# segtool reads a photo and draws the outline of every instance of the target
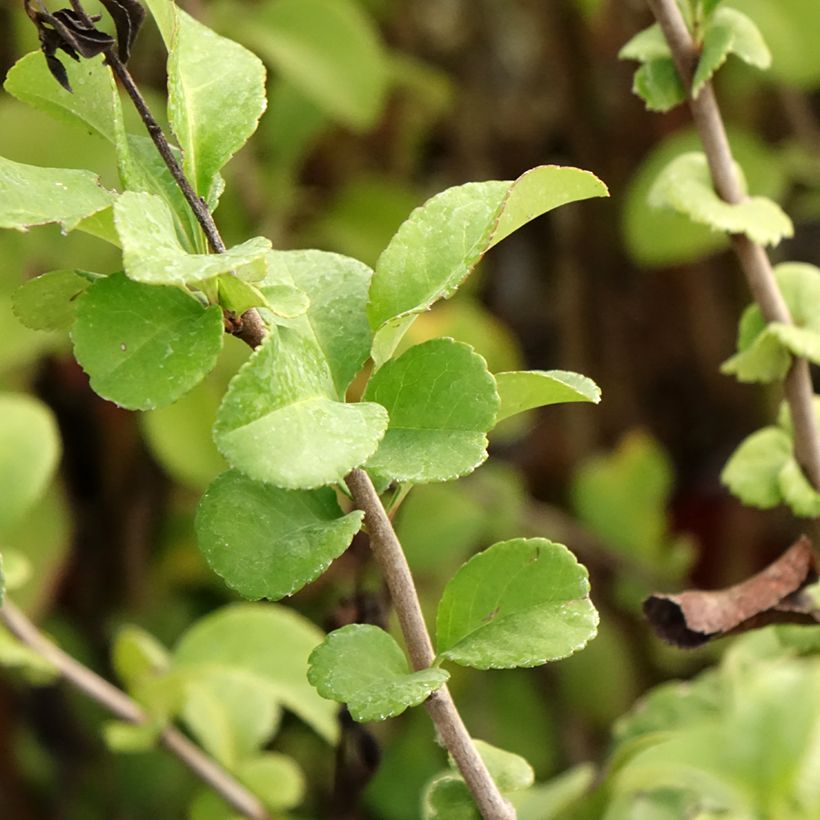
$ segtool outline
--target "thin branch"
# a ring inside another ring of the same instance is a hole
[[[119,719],[135,724],[145,724],[149,718],[139,705],[129,696],[66,653],[45,637],[29,619],[11,601],[6,600],[0,611],[0,620],[15,637],[53,665],[63,679],[108,710]],[[252,820],[269,820],[269,814],[257,797],[173,726],[167,726],[159,735],[159,741],[197,776],[224,799],[234,809]]]
[[[735,165],[723,121],[711,82],[706,82],[696,98],[689,97],[689,105],[709,166],[716,192],[727,202],[736,204],[745,198],[740,178]],[[785,379],[784,392],[793,420],[795,435],[795,455],[815,489],[820,489],[820,440],[813,408],[813,389],[808,361],[795,357]],[[733,247],[742,267],[752,294],[767,322],[792,323],[791,315],[780,291],[767,254],[763,247],[741,234],[731,236]],[[675,0],[647,0],[666,38],[684,87],[691,88],[693,75],[698,59],[698,52],[678,6]]]
[[[405,556],[394,529],[368,474],[364,470],[355,469],[345,479],[356,506],[363,511],[372,549],[388,587],[414,671],[427,668],[433,664],[435,655],[431,640],[425,624],[414,582]],[[514,810],[501,794],[478,753],[445,685],[431,695],[425,704],[444,745],[450,753],[472,792],[482,816],[488,820],[514,820],[516,815]]]

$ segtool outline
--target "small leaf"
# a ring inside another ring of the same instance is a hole
[[[171,403],[194,387],[215,365],[223,340],[222,314],[217,306],[204,307],[193,297],[174,287],[146,285],[132,281],[123,274],[115,274],[98,281],[87,290],[80,300],[72,335],[76,359],[90,376],[92,388],[102,397],[129,409],[151,409]]]
[[[322,697],[346,703],[353,719],[360,722],[381,720],[401,714],[409,707],[420,704],[449,678],[449,674],[441,668],[431,668],[411,673],[407,661],[395,640],[384,630],[371,625],[351,624],[329,634],[325,640],[310,656],[308,678]]]
[[[29,280],[15,290],[13,297],[13,310],[15,315],[25,326],[35,330],[68,330],[73,323],[77,298],[89,287],[90,279],[72,270],[59,270],[46,273]]]
[[[469,346],[451,339],[435,339],[411,348],[398,358],[387,363],[371,378],[364,395],[364,400],[376,402],[386,408],[390,419],[388,429],[376,453],[367,463],[367,468],[398,481],[426,482],[450,480],[469,473],[486,459],[487,431],[493,426],[499,405],[495,382],[484,361]]]
[[[196,528],[199,545],[209,564],[231,587],[247,598],[276,600],[290,595],[320,575],[348,546],[361,525],[363,514],[358,510],[343,516],[333,491],[327,488],[311,491],[290,491],[255,482],[235,471],[228,471],[211,484],[199,504],[196,521]]]
[[[236,773],[239,780],[245,784],[270,809],[278,812],[296,807],[303,800],[305,793],[305,777],[296,762],[291,758],[275,752],[268,752],[243,762],[237,768]]]
[[[566,657],[581,649],[596,633],[598,614],[590,601],[587,571],[564,546],[540,538],[512,540],[498,543],[470,559],[447,585],[438,608],[436,630],[440,656],[478,669],[529,667]]]
[[[673,60],[669,57],[661,57],[646,62],[636,70],[633,81],[633,92],[645,102],[647,110],[661,112],[669,111],[686,100],[686,92],[680,78]]]
[[[110,206],[115,199],[115,195],[101,187],[97,176],[89,171],[65,169],[46,168],[22,164],[0,157],[0,190],[4,191],[0,203],[0,228],[8,228],[25,231],[30,227],[52,223],[59,223],[65,233],[75,229],[82,220]]]
[[[583,402],[600,403],[601,389],[589,378],[573,372],[554,370],[552,371],[515,371],[499,373],[495,376],[501,403],[496,423],[516,414],[538,407],[567,402]]]
[[[240,279],[231,273],[219,275],[218,280],[219,304],[225,309],[232,312],[238,316],[255,307],[268,307],[266,297],[253,285]]]
[[[791,509],[794,514],[801,517],[816,518],[820,515],[820,494],[811,485],[796,459],[792,457],[785,462],[778,475],[777,480],[783,500]]]
[[[358,261],[342,255],[313,250],[296,251],[274,251],[269,255],[267,276],[258,284],[263,293],[270,294],[272,288],[286,284],[296,287],[308,297],[306,316],[292,325],[304,333],[312,335],[322,351],[330,369],[336,389],[336,398],[343,399],[348,386],[367,360],[370,351],[372,336],[366,313],[369,285],[373,274],[370,268]]]
[[[470,791],[463,779],[456,774],[446,773],[436,777],[427,785],[422,798],[422,820],[480,820],[481,816]]]
[[[235,7],[234,25],[238,35],[274,66],[278,74],[290,82],[321,109],[341,123],[356,130],[363,130],[373,126],[380,115],[385,101],[388,83],[388,64],[378,32],[369,18],[356,3],[345,0],[277,0],[254,9],[252,14],[243,8]]]
[[[352,469],[362,465],[376,449],[387,426],[387,411],[375,403],[345,404],[334,399],[335,390],[328,365],[316,343],[292,329],[281,327],[271,333],[234,378],[220,408],[214,429],[214,438],[221,452],[232,465],[252,478],[290,489],[310,489],[338,481]]]
[[[338,736],[337,708],[320,697],[306,679],[309,653],[322,641],[323,633],[309,621],[292,610],[278,605],[234,604],[216,611],[199,620],[185,633],[174,651],[173,669],[198,681],[214,676],[242,674],[266,688],[271,698],[296,714],[331,744]]]
[[[632,37],[621,49],[618,54],[619,59],[639,61],[643,63],[657,59],[671,56],[670,50],[659,24],[655,23]]]
[[[160,730],[158,725],[151,723],[135,724],[117,720],[112,720],[103,724],[102,730],[104,741],[111,751],[119,753],[139,753],[148,751],[156,746]]]
[[[140,627],[127,624],[118,631],[112,650],[112,662],[115,672],[128,690],[132,691],[147,679],[166,671],[170,663],[170,653],[155,637]]]
[[[519,755],[502,749],[479,739],[473,739],[473,744],[486,765],[489,772],[501,792],[506,793],[518,791],[529,788],[534,782],[534,772],[532,767],[526,759]],[[455,768],[455,762],[450,754],[449,759],[451,767]]]
[[[0,667],[18,670],[31,685],[46,685],[51,683],[59,677],[59,672],[49,661],[14,637],[5,629],[0,629]]]
[[[719,22],[713,17],[710,21],[704,33],[700,57],[692,81],[692,97],[696,98],[706,83],[710,81],[714,73],[723,65],[732,49],[735,37],[734,33],[730,27]]]
[[[759,382],[768,383],[781,380],[786,374],[791,363],[791,357],[775,330],[773,325],[764,329],[750,345],[725,361],[720,367],[721,373],[734,375],[740,382],[751,383]]]
[[[516,181],[471,183],[446,190],[415,210],[401,227],[379,259],[371,286],[368,314],[372,328],[378,329],[390,320],[424,311],[440,298],[449,298],[492,246],[527,222],[563,204],[608,194],[606,187],[591,173],[574,168],[541,166],[527,172]]]
[[[721,480],[731,491],[735,495],[748,505],[764,509],[775,507],[783,500],[779,477],[781,472],[792,456],[792,445],[789,435],[778,427],[766,427],[746,438],[735,451],[721,473]]]
[[[26,585],[32,579],[33,567],[26,555],[15,549],[4,549],[0,559],[0,573],[3,592],[12,592]],[[2,594],[0,594],[0,604],[2,604]]]
[[[188,254],[179,240],[174,225],[174,218],[166,202],[152,194],[127,191],[118,198],[114,209],[115,223],[122,245],[125,270],[130,279],[150,284],[185,285],[196,283],[231,271],[250,279],[258,278],[264,274],[264,258],[270,249],[270,241],[261,237],[253,238],[220,254]]]
[[[756,244],[775,245],[783,238],[793,236],[793,227],[790,219],[774,201],[764,197],[749,197],[736,204],[729,204],[718,197],[713,188],[705,156],[699,152],[689,152],[681,155],[671,162],[658,177],[650,192],[650,203],[656,207],[669,207],[699,223],[707,225],[716,230],[734,234],[743,233]]]
[[[56,423],[50,410],[42,402],[23,394],[0,393],[0,530],[4,531],[22,518],[43,493],[53,476],[60,456],[60,441]]]

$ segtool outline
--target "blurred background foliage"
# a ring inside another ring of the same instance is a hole
[[[353,255],[371,265],[409,210],[437,191],[468,180],[512,179],[534,164],[559,163],[590,169],[608,184],[613,198],[567,207],[521,230],[489,255],[467,288],[416,321],[405,344],[447,334],[475,345],[494,371],[525,367],[574,369],[593,377],[604,391],[602,405],[553,407],[503,425],[494,433],[491,461],[463,482],[417,488],[402,505],[396,521],[429,611],[450,574],[473,552],[503,537],[542,535],[567,544],[589,568],[602,623],[599,637],[577,657],[537,670],[454,674],[452,690],[474,735],[528,758],[541,785],[520,800],[521,816],[691,817],[692,794],[774,817],[813,817],[819,796],[788,787],[789,779],[758,780],[773,725],[784,748],[818,759],[801,731],[816,724],[819,671],[806,635],[780,630],[684,654],[661,646],[640,618],[640,601],[650,590],[724,586],[762,567],[812,523],[795,521],[787,512],[745,509],[719,485],[719,471],[739,440],[775,416],[778,394],[719,375],[719,364],[732,353],[737,319],[748,298],[725,239],[646,205],[646,192],[665,161],[696,143],[685,109],[654,116],[630,93],[632,68],[615,58],[622,43],[651,21],[641,0],[188,0],[180,4],[211,27],[257,51],[269,69],[269,108],[252,143],[226,169],[227,188],[215,216],[229,244],[263,233],[279,248],[314,247]],[[234,599],[198,553],[191,524],[199,493],[224,466],[209,437],[218,399],[247,352],[230,338],[216,372],[175,406],[142,415],[120,410],[93,395],[64,334],[28,331],[12,315],[12,292],[22,281],[55,267],[116,271],[116,253],[92,237],[42,227],[27,234],[0,233],[0,384],[5,391],[30,391],[52,408],[64,448],[58,477],[23,520],[2,527],[0,542],[27,555],[32,570],[14,599],[77,657],[114,680],[111,645],[124,624],[140,625],[171,646],[195,619]],[[200,787],[164,752],[110,755],[101,737],[106,715],[66,687],[30,688],[23,678],[5,674],[0,679],[0,816],[14,819],[181,818]],[[773,52],[773,69],[765,75],[731,61],[719,75],[717,89],[751,192],[775,197],[796,220],[796,235],[775,256],[820,264],[820,49],[820,7],[815,0],[732,0],[757,21]],[[308,784],[293,775],[292,816],[415,820],[425,784],[447,764],[424,712],[416,709],[391,722],[361,729],[342,722],[338,751],[290,714],[283,715],[270,747],[297,762]],[[112,154],[98,138],[48,119],[4,93],[0,97],[0,155],[31,164],[94,169],[112,188],[117,175]],[[288,605],[326,629],[344,623],[365,597],[381,598],[380,580],[358,544]],[[0,77],[38,42],[18,0],[0,0]],[[150,22],[140,36],[130,67],[158,114],[162,112],[164,52]],[[691,678],[710,666],[686,691],[671,683],[655,690],[638,713],[621,718],[644,692],[674,678]],[[642,737],[683,727],[658,754],[640,756]],[[579,803],[605,762],[615,774],[583,806]],[[224,817],[207,796],[198,798],[194,818]],[[744,749],[718,751],[705,763],[702,752],[728,736]]]

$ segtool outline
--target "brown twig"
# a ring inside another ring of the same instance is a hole
[[[355,469],[345,479],[356,507],[363,511],[373,553],[380,567],[391,596],[414,670],[428,668],[434,663],[435,653],[422,613],[414,582],[405,556],[389,518],[368,474],[364,470]],[[445,685],[431,695],[425,704],[444,745],[450,753],[471,791],[483,817],[489,820],[514,820],[516,815],[514,810],[501,794],[478,753]]]
[[[745,196],[733,158],[723,121],[711,82],[707,82],[696,97],[689,96],[689,105],[709,166],[716,192],[728,203],[740,203]],[[814,487],[820,490],[820,442],[813,407],[813,390],[808,362],[804,358],[795,357],[785,379],[784,392],[793,419],[796,457]],[[791,315],[779,289],[766,251],[743,234],[736,234],[731,237],[733,247],[742,267],[752,294],[767,322],[792,323]],[[675,0],[647,0],[666,38],[684,87],[689,88],[698,60],[698,53],[691,35]]]
[[[132,698],[66,653],[40,633],[36,627],[11,601],[7,600],[0,609],[0,620],[15,637],[53,665],[62,678],[120,719],[133,724],[145,724],[149,717]],[[198,777],[223,798],[234,809],[252,820],[268,820],[269,814],[257,797],[172,725],[160,731],[159,742],[176,756]]]

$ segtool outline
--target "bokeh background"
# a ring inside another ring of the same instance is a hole
[[[725,586],[760,568],[812,525],[781,511],[743,508],[719,483],[720,470],[741,439],[773,418],[780,400],[777,390],[741,385],[718,371],[734,349],[737,320],[749,295],[723,238],[647,207],[646,191],[665,160],[695,143],[686,109],[652,115],[631,92],[633,66],[617,59],[619,47],[651,20],[640,0],[331,0],[284,32],[276,1],[181,2],[191,14],[260,54],[269,69],[269,107],[253,140],[226,169],[227,190],[215,216],[229,245],[262,233],[280,248],[316,247],[352,255],[372,265],[402,220],[429,195],[469,180],[512,179],[533,165],[553,163],[589,168],[609,185],[611,198],[568,206],[524,228],[491,252],[463,291],[416,322],[409,341],[447,334],[474,344],[494,369],[574,369],[593,378],[604,391],[601,405],[546,408],[496,432],[489,463],[459,483],[418,488],[403,505],[396,521],[430,611],[448,577],[468,555],[500,538],[540,534],[568,544],[590,569],[602,633],[586,652],[539,670],[454,674],[453,691],[474,734],[528,757],[542,781],[580,762],[605,759],[613,723],[649,686],[694,674],[720,656],[721,646],[682,655],[659,644],[640,617],[639,602],[649,590]],[[91,237],[43,228],[0,235],[0,386],[33,392],[53,409],[64,441],[60,477],[24,523],[2,535],[2,544],[26,551],[35,571],[14,599],[82,661],[112,678],[111,638],[124,623],[142,624],[170,646],[194,619],[233,598],[196,550],[192,522],[198,495],[222,466],[207,434],[219,395],[246,352],[231,343],[216,373],[177,406],[147,414],[125,412],[93,395],[64,335],[30,332],[11,313],[11,293],[25,279],[57,267],[113,272],[119,263],[112,249]],[[112,756],[100,738],[101,710],[63,687],[33,688],[17,675],[0,674],[0,816],[13,820],[181,818],[196,784],[163,752]],[[752,193],[772,195],[793,216],[797,235],[773,255],[820,264],[820,57],[820,6],[812,0],[735,0],[733,4],[757,20],[774,54],[773,68],[765,75],[731,59],[718,78],[718,95]],[[295,719],[286,718],[273,744],[301,764],[310,786],[296,817],[418,818],[418,792],[444,764],[425,713],[418,710],[371,731],[382,761],[376,770],[355,729],[337,754]],[[2,92],[0,99],[0,155],[43,166],[93,168],[111,188],[117,183],[114,156],[99,139],[51,120]],[[326,629],[345,622],[365,598],[380,603],[380,582],[357,545],[291,604]],[[161,118],[165,51],[150,19],[138,39],[130,68]],[[16,0],[0,0],[0,76],[37,45],[35,32]]]

